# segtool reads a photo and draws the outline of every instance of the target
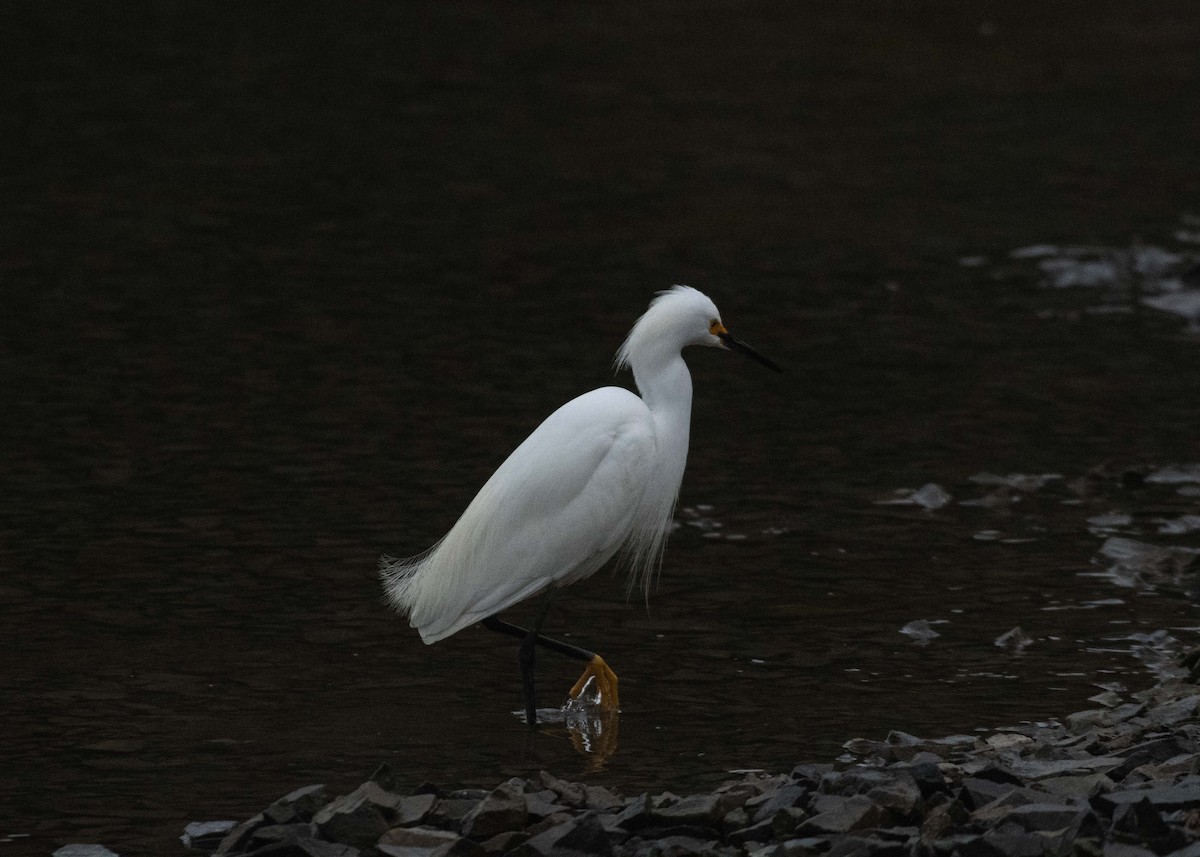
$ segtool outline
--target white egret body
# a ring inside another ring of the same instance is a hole
[[[720,346],[742,351],[778,371],[778,367],[728,334],[711,299],[691,287],[679,286],[659,294],[634,326],[616,358],[617,367],[630,367],[641,396],[619,387],[604,387],[585,394],[556,409],[497,469],[444,538],[424,554],[405,560],[382,559],[381,574],[388,601],[407,617],[428,645],[551,587],[560,587],[591,575],[621,550],[631,573],[630,586],[640,585],[648,594],[671,523],[688,453],[692,384],[681,350],[688,345]],[[557,643],[551,646],[594,662],[572,693],[594,672],[601,681],[602,704],[616,705],[616,678],[597,655]],[[533,717],[531,674],[527,679],[527,710]],[[530,667],[532,642],[551,643],[534,631],[530,637]],[[525,632],[494,620],[497,630]]]

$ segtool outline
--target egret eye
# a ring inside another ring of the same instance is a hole
[[[725,329],[721,322],[717,319],[711,320],[709,329],[711,334],[715,336],[725,331]]]

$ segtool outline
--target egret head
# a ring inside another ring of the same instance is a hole
[[[638,365],[672,357],[688,345],[703,345],[720,347],[739,352],[776,371],[782,371],[779,366],[731,335],[722,322],[719,311],[710,298],[692,287],[677,285],[670,289],[659,293],[643,316],[637,321],[617,355],[617,367],[628,366],[636,370]]]

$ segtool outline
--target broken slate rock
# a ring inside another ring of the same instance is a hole
[[[617,827],[602,822],[597,814],[589,812],[548,829],[526,841],[513,852],[516,857],[607,857],[613,853],[615,842],[624,835]]]
[[[1165,787],[1119,791],[1098,795],[1095,799],[1098,805],[1113,810],[1119,805],[1136,803],[1144,799],[1160,812],[1200,807],[1200,784],[1193,783]]]
[[[392,825],[400,827],[412,826],[421,823],[431,811],[437,799],[433,794],[423,793],[401,798],[395,808],[395,816],[392,821]]]
[[[320,831],[322,836],[330,841],[347,843],[358,848],[371,848],[390,826],[390,821],[401,798],[384,790],[376,783],[368,781],[349,794],[338,798],[321,809],[313,817],[313,823]]]
[[[881,825],[887,813],[866,795],[855,795],[848,798],[844,798],[838,803],[804,821],[800,828],[802,833],[843,833]],[[839,799],[829,796],[833,801]]]
[[[529,816],[521,780],[510,780],[495,789],[484,798],[462,819],[461,830],[463,834],[477,840],[487,839],[503,832],[523,829]]]
[[[780,811],[797,807],[805,800],[809,793],[809,789],[801,785],[788,785],[780,788],[773,793],[769,793],[747,801],[746,806],[747,811],[751,813],[751,821],[755,823],[772,820]]]
[[[263,813],[267,822],[274,824],[290,824],[298,821],[305,822],[311,821],[315,814],[328,803],[328,798],[323,784],[315,784],[299,788],[271,804]]]

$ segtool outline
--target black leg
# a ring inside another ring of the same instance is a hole
[[[518,660],[520,669],[527,724],[532,728],[537,725],[535,685],[534,678],[535,646],[536,635],[530,630],[521,641],[518,651]]]
[[[580,660],[588,662],[595,658],[595,654],[579,647],[556,640],[516,625],[500,620],[493,616],[482,620],[482,624],[490,630],[508,635],[523,640],[532,634],[536,644],[555,652]]]
[[[527,630],[492,617],[485,618],[482,624],[489,629],[517,637],[521,640],[518,651],[518,660],[521,677],[527,724],[532,728],[536,726],[537,721],[534,670],[536,644],[553,643],[560,646],[565,645],[541,636],[539,632],[553,598],[553,590],[549,590],[532,628]],[[578,650],[582,655],[584,650]]]
[[[535,656],[535,646],[540,646],[575,659],[584,661],[587,665],[583,674],[569,692],[571,699],[577,698],[590,681],[595,680],[602,709],[614,712],[619,711],[618,678],[599,655],[579,647],[543,636],[539,631],[551,600],[548,596],[539,614],[535,625],[529,630],[491,616],[481,621],[490,630],[517,638],[521,641],[518,655],[525,701],[527,722],[532,728],[536,723],[536,712],[533,668]]]

